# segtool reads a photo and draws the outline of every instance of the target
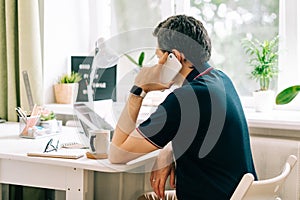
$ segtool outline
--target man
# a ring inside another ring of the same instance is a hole
[[[171,198],[192,200],[215,199],[229,199],[240,180],[245,173],[252,172],[256,177],[250,146],[248,128],[238,95],[230,79],[222,72],[209,66],[208,62],[211,55],[211,44],[210,39],[202,23],[194,18],[184,15],[177,15],[168,18],[159,24],[154,31],[154,36],[157,36],[158,46],[156,53],[159,59],[158,64],[152,67],[144,67],[137,76],[126,105],[117,124],[111,144],[109,158],[112,163],[125,163],[137,157],[166,146],[161,152],[159,160],[167,160],[168,162],[162,165],[158,162],[158,167],[151,176],[151,184],[158,198],[164,198],[164,190],[166,178],[171,175],[172,184],[174,182],[173,165],[170,160],[173,151],[176,167],[176,197]],[[149,91],[168,89],[173,84],[182,85],[169,94],[150,117],[136,128],[136,121],[144,97]],[[182,65],[182,68],[174,80],[168,83],[163,83],[160,79],[162,69],[169,52],[173,52]]]

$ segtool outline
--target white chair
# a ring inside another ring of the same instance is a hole
[[[280,187],[284,182],[292,170],[295,165],[297,161],[297,157],[293,155],[290,155],[287,160],[281,173],[277,176],[269,179],[263,180],[254,181],[254,176],[250,173],[245,174],[242,178],[240,182],[232,195],[230,200],[280,200],[280,197],[278,195],[279,189]]]

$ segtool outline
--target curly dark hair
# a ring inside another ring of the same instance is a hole
[[[178,50],[184,54],[186,58],[192,62],[194,66],[198,66],[209,60],[211,55],[211,41],[206,30],[201,22],[193,17],[184,15],[176,15],[170,17],[163,21],[158,24],[153,33],[153,34],[158,40],[158,45],[161,50],[171,52],[173,48]]]

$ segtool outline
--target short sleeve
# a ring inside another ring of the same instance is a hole
[[[138,126],[137,131],[150,142],[159,148],[163,148],[166,144],[174,138],[178,130],[181,118],[181,113],[179,103],[177,98],[174,93],[170,93],[162,103],[158,107],[156,111],[145,121]]]

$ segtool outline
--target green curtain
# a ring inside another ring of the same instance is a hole
[[[42,105],[43,101],[43,96],[38,94],[43,94],[42,73],[42,61],[40,21],[39,4],[39,0],[0,0],[0,117],[9,121],[18,121],[17,116],[15,111],[15,107],[20,106],[29,112],[29,106],[22,76],[22,71],[25,70],[28,72],[33,99],[37,104]],[[12,186],[9,186],[9,199],[39,200],[50,199],[47,194],[48,190],[28,187]],[[3,188],[8,188],[7,186]]]
[[[29,110],[29,107],[26,92],[22,75],[22,71],[26,70],[28,73],[31,89],[32,94],[34,102],[39,105],[43,105],[43,77],[42,54],[41,27],[40,28],[41,20],[40,8],[39,4],[43,1],[41,0],[18,0],[18,27],[19,49],[19,65],[20,95],[20,99],[21,105],[25,110]]]
[[[43,94],[42,59],[40,22],[39,1],[35,0],[0,0],[0,82],[1,86],[0,91],[0,117],[8,120],[9,121],[17,121],[15,107],[20,106],[26,110],[29,110],[29,106],[23,79],[22,72],[24,69],[28,72],[32,95],[35,102],[40,105],[43,103],[43,95],[38,94]]]
[[[16,113],[14,109],[18,105],[20,105],[19,72],[19,55],[18,32],[18,25],[17,4],[17,0],[0,0],[0,79],[1,83],[0,94],[0,117],[6,119],[10,121],[16,121],[17,119]]]

